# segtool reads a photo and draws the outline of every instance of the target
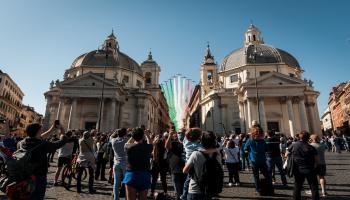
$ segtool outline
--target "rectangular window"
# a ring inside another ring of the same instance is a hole
[[[137,87],[142,88],[142,82],[138,80],[137,79],[137,84],[136,82]]]
[[[236,74],[232,75],[230,77],[230,82],[233,83],[238,81],[238,75]]]
[[[124,75],[123,78],[123,83],[129,83],[129,76]]]
[[[295,74],[291,73],[288,75],[293,78],[295,77]]]
[[[259,72],[260,76],[262,76],[266,74],[270,73],[270,71],[261,71]]]

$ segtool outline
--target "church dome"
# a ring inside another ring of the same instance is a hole
[[[225,71],[237,68],[249,64],[275,64],[275,63],[288,65],[288,66],[300,69],[300,66],[298,62],[292,55],[285,51],[265,44],[254,44],[236,50],[232,52],[224,58],[223,62],[221,66],[222,71]]]
[[[85,67],[117,67],[126,69],[134,71],[138,73],[142,74],[142,71],[138,63],[127,55],[119,50],[118,42],[115,37],[113,31],[106,39],[103,45],[102,44],[102,49],[95,50],[81,55],[74,60],[70,68]],[[106,60],[106,52],[108,56]]]
[[[142,71],[138,63],[131,58],[125,54],[119,51],[116,55],[112,52],[108,52],[108,57],[106,61],[106,51],[104,50],[96,50],[81,55],[74,60],[71,66],[71,68],[82,67],[80,66],[87,67],[117,67],[124,68],[135,71],[142,74]]]
[[[263,39],[261,36],[261,32],[255,25],[251,24],[245,33],[244,47],[236,50],[232,52],[224,58],[223,62],[221,66],[221,70],[225,71],[241,67],[242,66],[252,64],[262,64],[260,65],[269,64],[285,64],[291,67],[299,69],[301,68],[298,62],[292,55],[285,51],[271,46],[264,43]]]

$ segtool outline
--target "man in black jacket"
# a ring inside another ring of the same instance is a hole
[[[50,142],[43,140],[51,136],[55,129],[60,128],[52,124],[50,129],[46,132],[42,134],[42,126],[38,123],[33,123],[26,126],[26,131],[27,137],[20,142],[20,147],[24,149],[29,150],[34,148],[31,155],[31,163],[35,163],[35,167],[33,171],[33,175],[37,177],[35,190],[32,195],[30,199],[40,200],[44,199],[46,190],[47,182],[48,165],[47,158],[47,153],[52,152],[61,147],[66,143],[65,137],[61,140],[54,142]],[[64,134],[64,129],[60,126],[61,134]]]

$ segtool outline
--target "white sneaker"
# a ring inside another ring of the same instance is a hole
[[[312,195],[312,194],[311,190],[306,190],[305,193],[307,195]]]
[[[229,187],[233,187],[233,183],[229,183],[228,185]]]

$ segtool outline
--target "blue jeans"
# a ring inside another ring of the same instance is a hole
[[[259,181],[259,172],[261,171],[264,176],[267,180],[267,181],[271,188],[272,188],[272,179],[269,175],[267,167],[266,162],[262,162],[260,163],[251,161],[253,173],[255,186],[256,187],[256,191],[259,192],[261,191],[261,187]]]
[[[114,200],[119,200],[119,187],[124,175],[126,170],[124,166],[119,164],[114,164],[113,168],[114,180],[114,185],[113,189],[114,195]]]
[[[172,175],[172,180],[174,185],[174,189],[176,193],[176,198],[177,200],[181,198],[180,197],[183,193],[184,184],[186,177],[186,175],[182,173],[175,173],[173,174]]]
[[[203,200],[203,195],[202,194],[188,193],[187,196],[187,200]]]
[[[47,177],[45,176],[37,176],[37,178],[34,192],[33,193],[30,198],[30,200],[43,200],[45,196],[47,184]]]
[[[274,172],[273,174],[273,169],[275,165],[276,165],[279,171],[281,176],[282,184],[285,185],[287,184],[287,181],[284,170],[283,169],[283,163],[282,158],[281,156],[271,157],[267,156],[267,162],[266,162],[268,169],[268,173],[270,177],[275,177]]]
[[[184,183],[183,190],[182,199],[185,199],[187,197],[188,193],[189,185],[191,177],[190,174],[185,175],[186,177],[186,179]]]

